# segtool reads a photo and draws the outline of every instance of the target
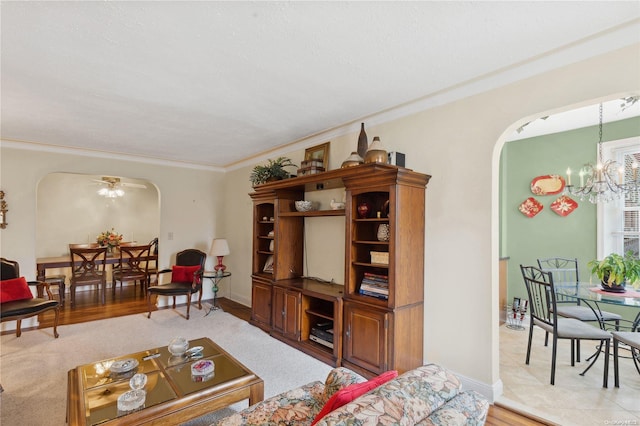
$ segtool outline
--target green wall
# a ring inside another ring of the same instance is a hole
[[[575,130],[505,143],[501,157],[501,239],[501,257],[509,257],[507,301],[519,296],[526,299],[526,292],[520,271],[519,265],[536,265],[536,259],[544,257],[565,257],[578,259],[581,280],[588,280],[590,276],[585,264],[596,256],[596,205],[572,196],[579,206],[571,215],[562,218],[550,209],[550,204],[561,194],[540,196],[531,193],[530,184],[534,177],[556,173],[566,178],[566,167],[573,169],[572,184],[580,183],[577,172],[583,164],[595,161],[598,137],[598,127],[594,126]],[[640,116],[603,125],[603,141],[622,139],[640,135]],[[518,210],[518,206],[529,197],[533,197],[544,206],[541,212],[532,218],[528,218]]]

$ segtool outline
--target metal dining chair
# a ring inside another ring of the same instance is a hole
[[[550,384],[555,385],[556,360],[558,340],[563,339],[571,340],[571,366],[575,366],[574,357],[574,342],[582,340],[591,340],[600,341],[605,347],[603,387],[608,387],[608,373],[611,333],[573,318],[558,317],[556,298],[552,273],[544,271],[534,266],[520,266],[529,299],[530,322],[526,361],[529,366],[534,327],[537,326],[552,335],[552,359]],[[585,371],[585,372],[594,364],[598,357],[599,351]]]
[[[621,315],[615,313],[594,309],[590,306],[580,306],[579,299],[556,294],[557,310],[557,314],[563,317],[576,319],[581,321],[590,322],[598,322],[601,328],[605,328],[604,322],[614,321],[616,329],[621,319]],[[551,258],[538,258],[537,262],[540,269],[551,273],[553,277],[554,285],[575,285],[575,290],[577,295],[579,283],[579,271],[577,258],[549,257]],[[576,360],[580,363],[580,344],[578,340],[576,343]],[[545,334],[545,346],[548,346],[548,333]]]
[[[619,347],[621,343],[629,347],[631,357],[639,374],[640,372],[640,313],[639,313],[630,327],[629,331],[622,331],[616,330],[611,332],[613,339],[614,376],[614,383],[615,387],[619,387]]]

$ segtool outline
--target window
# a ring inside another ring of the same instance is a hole
[[[612,252],[621,254],[632,251],[637,257],[640,253],[640,195],[637,191],[626,195],[624,198],[598,206],[598,250],[597,257],[600,259]],[[603,143],[603,158],[614,158],[619,164],[624,166],[625,183],[637,178],[636,173],[640,173],[640,168],[633,168],[634,163],[640,165],[640,137],[626,139]]]

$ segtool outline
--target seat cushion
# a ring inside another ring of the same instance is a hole
[[[592,309],[586,306],[570,305],[557,304],[557,314],[564,317],[576,319],[582,321],[598,321],[598,318]],[[621,319],[621,315],[605,311],[600,312],[603,320],[608,321]]]
[[[33,295],[30,290],[26,280],[24,277],[19,277],[12,279],[4,280],[0,281],[0,303],[4,303],[19,300],[33,299]]]
[[[56,300],[50,300],[39,298],[32,298],[2,303],[0,310],[0,318],[7,318],[17,316],[22,316],[39,313],[44,310],[57,307],[60,303]]]
[[[610,339],[612,334],[594,326],[572,318],[558,318],[558,338],[567,338],[580,339],[595,340]],[[550,332],[554,332],[552,328],[545,325],[543,329]]]
[[[153,286],[148,289],[151,293],[162,295],[182,295],[199,291],[200,286],[196,286],[196,289],[192,288],[192,283],[190,282],[182,283],[173,282],[162,285]]]
[[[640,349],[640,332],[630,332],[628,331],[624,332],[616,331],[612,331],[612,334],[615,340],[617,340],[635,348]]]

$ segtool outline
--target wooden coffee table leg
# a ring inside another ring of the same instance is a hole
[[[250,386],[249,406],[251,406],[257,403],[262,401],[264,398],[264,382],[261,380],[260,382]]]

